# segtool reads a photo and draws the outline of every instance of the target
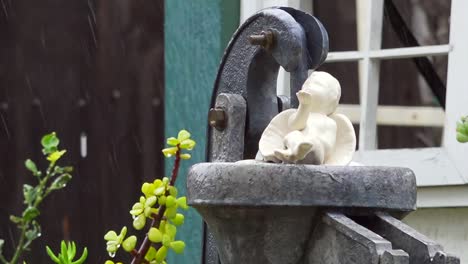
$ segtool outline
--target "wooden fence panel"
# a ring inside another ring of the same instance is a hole
[[[0,17],[0,110],[0,235],[9,245],[16,236],[15,227],[8,222],[8,214],[19,213],[22,202],[22,184],[34,180],[23,167],[24,160],[29,157],[35,160],[41,160],[39,140],[42,134],[55,130],[62,140],[62,147],[69,151],[64,162],[75,166],[74,179],[65,190],[54,194],[45,202],[40,219],[43,229],[43,237],[33,246],[33,253],[28,256],[30,263],[48,263],[44,248],[45,242],[56,248],[61,239],[72,239],[83,245],[87,245],[90,251],[89,263],[102,263],[107,257],[103,235],[110,228],[118,229],[124,225],[131,226],[131,218],[128,212],[130,206],[139,196],[139,189],[142,181],[160,177],[163,171],[162,158],[159,151],[163,145],[164,122],[163,90],[164,78],[163,33],[164,1],[132,0],[111,1],[107,0],[34,1],[22,0],[9,1],[5,0]],[[82,139],[86,139],[86,157],[82,157]],[[11,253],[11,247],[6,247],[7,255]]]

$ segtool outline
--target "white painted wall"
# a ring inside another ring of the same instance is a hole
[[[462,208],[435,208],[419,209],[415,212],[412,213],[404,219],[404,222],[428,237],[443,245],[445,252],[456,255],[461,258],[461,263],[468,263],[468,207]]]

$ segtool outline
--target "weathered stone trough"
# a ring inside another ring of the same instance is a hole
[[[344,264],[460,263],[458,258],[447,255],[439,245],[398,220],[416,208],[416,185],[414,173],[407,168],[354,166],[326,166],[275,164],[251,160],[257,153],[260,135],[274,115],[290,106],[297,107],[297,102],[287,97],[276,97],[276,79],[280,64],[291,73],[291,93],[296,92],[307,77],[307,70],[317,68],[324,60],[328,51],[328,38],[325,30],[318,20],[307,14],[290,8],[272,8],[261,11],[245,22],[235,34],[224,55],[215,84],[210,121],[208,158],[211,162],[196,164],[189,170],[187,184],[189,204],[199,212],[206,223],[203,259],[204,264]]]
[[[400,215],[415,209],[415,179],[411,170],[400,168],[374,167],[331,167],[308,165],[288,165],[263,163],[240,163],[202,163],[192,167],[188,181],[190,202],[202,215],[217,241],[222,263],[343,263],[337,257],[350,257],[349,253],[360,256],[355,263],[379,263],[364,260],[378,259],[386,250],[391,256],[395,255],[390,242],[379,239],[369,231],[360,230],[349,224],[354,221],[344,215],[348,212],[357,215],[386,211]],[[347,245],[352,246],[354,252],[338,252]],[[368,245],[359,245],[359,240]]]

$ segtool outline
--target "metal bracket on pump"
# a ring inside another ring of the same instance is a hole
[[[320,66],[327,57],[328,49],[328,35],[322,24],[314,17],[304,12],[286,7],[279,7],[265,9],[253,15],[235,32],[225,52],[219,68],[213,90],[209,120],[210,125],[207,152],[208,161],[229,162],[254,158],[258,150],[258,142],[263,131],[271,120],[278,112],[290,107],[297,107],[298,103],[295,94],[301,87],[308,76],[308,70],[313,70]],[[205,225],[204,232],[203,255],[202,264],[218,264],[219,261],[213,239]],[[290,73],[291,97],[277,96],[277,79],[280,66]]]

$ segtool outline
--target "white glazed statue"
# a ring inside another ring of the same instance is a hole
[[[347,165],[351,162],[356,146],[356,138],[354,129],[349,119],[344,115],[335,113],[341,94],[341,88],[338,80],[328,73],[315,71],[304,83],[301,90],[296,94],[299,101],[299,109],[289,109],[280,113],[273,118],[263,133],[259,143],[259,151],[264,161],[291,163],[337,165]]]

